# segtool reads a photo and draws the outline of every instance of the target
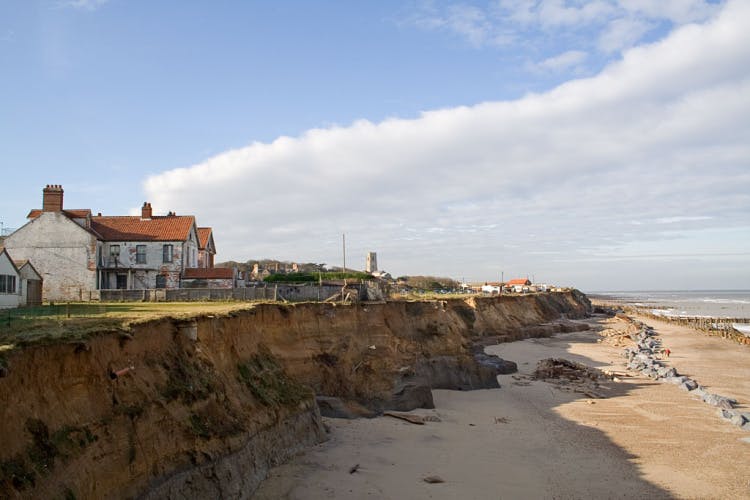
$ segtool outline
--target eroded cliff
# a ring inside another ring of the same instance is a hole
[[[421,302],[394,302],[345,306],[316,303],[290,305],[260,304],[223,316],[204,315],[191,320],[164,319],[140,324],[128,332],[98,336],[83,342],[33,346],[8,355],[6,376],[0,379],[0,497],[88,498],[249,497],[270,468],[306,446],[326,439],[314,395],[340,398],[360,413],[431,405],[430,387],[469,388],[491,387],[502,364],[482,356],[476,343],[489,336],[505,341],[548,334],[567,327],[559,322],[587,315],[590,305],[584,295],[574,291],[526,296]]]

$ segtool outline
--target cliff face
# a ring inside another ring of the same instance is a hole
[[[33,346],[8,355],[6,376],[0,379],[0,497],[89,498],[250,496],[269,468],[306,446],[326,439],[314,395],[336,396],[373,411],[391,408],[407,409],[432,403],[427,387],[488,387],[495,383],[496,366],[476,361],[474,344],[489,335],[508,340],[551,333],[556,327],[540,324],[587,315],[590,305],[583,294],[571,292],[528,296],[421,302],[395,302],[346,306],[316,303],[289,305],[263,304],[224,316],[203,316],[190,321],[166,319],[135,325],[128,334],[99,336],[82,343]]]

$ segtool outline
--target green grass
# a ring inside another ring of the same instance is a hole
[[[259,352],[243,363],[238,364],[239,379],[248,387],[255,399],[265,406],[278,406],[295,405],[311,395],[311,389],[291,379],[285,372],[283,368],[267,349],[263,349]]]
[[[373,279],[370,274],[362,272],[332,272],[310,273],[296,272],[298,273],[272,274],[262,281],[270,283],[305,283],[310,282],[314,283],[320,280],[326,281],[331,280],[341,280],[345,279],[360,280],[369,280]]]
[[[185,404],[189,405],[199,401],[207,399],[214,391],[216,387],[216,383],[210,371],[208,370],[198,362],[193,362],[181,357],[177,357],[167,366],[169,377],[167,381],[166,386],[162,388],[162,395],[169,401],[179,399]]]
[[[184,319],[205,314],[223,314],[252,307],[246,302],[152,302],[74,303],[47,305],[30,308],[23,308],[0,311],[0,358],[6,350],[27,345],[60,341],[73,342],[87,339],[98,334],[128,330],[132,324],[162,317],[172,317]]]

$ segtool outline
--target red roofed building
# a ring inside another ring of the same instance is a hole
[[[519,279],[513,279],[509,280],[506,284],[508,286],[513,286],[517,285],[524,286],[529,286],[531,285],[531,281],[527,278],[523,278]]]
[[[86,300],[91,291],[102,289],[134,289],[179,288],[185,271],[199,267],[212,268],[215,249],[211,228],[198,229],[194,215],[179,216],[170,211],[168,215],[154,215],[150,203],[144,202],[140,216],[112,216],[92,215],[89,209],[67,210],[63,208],[63,188],[58,185],[48,185],[43,192],[43,208],[29,211],[29,222],[6,238],[5,246],[13,251],[14,257],[31,261],[44,278],[44,300]]]
[[[527,278],[521,278],[519,279],[512,279],[508,281],[505,285],[505,289],[509,291],[513,291],[518,293],[523,292],[529,291],[529,286],[533,283]]]
[[[216,252],[212,232],[212,228],[208,227],[197,227],[198,233],[199,246],[198,255],[198,267],[203,268],[214,268],[214,256]]]
[[[183,275],[183,287],[190,288],[234,288],[235,269],[229,268],[200,268],[194,268],[186,269]]]

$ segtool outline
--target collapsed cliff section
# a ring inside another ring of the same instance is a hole
[[[565,327],[564,318],[583,318],[591,307],[583,294],[568,292],[525,296],[425,302],[398,302],[350,305],[312,303],[292,305],[261,304],[224,315],[203,315],[190,320],[166,318],[133,326],[130,331],[99,336],[83,341],[29,347],[7,356],[5,377],[0,378],[0,498],[84,498],[245,497],[252,493],[270,468],[306,446],[326,439],[314,395],[332,397],[365,414],[390,409],[408,409],[432,404],[430,388],[440,387],[468,389],[493,386],[504,363],[483,355],[475,343],[494,335],[504,341],[549,333]]]
[[[139,325],[126,334],[110,334],[75,343],[30,347],[7,357],[8,375],[0,380],[0,440],[0,498],[135,498],[156,487],[168,487],[166,479],[192,469],[213,471],[200,482],[200,492],[213,492],[205,498],[215,498],[243,490],[252,491],[270,468],[303,447],[321,441],[325,436],[312,389],[286,376],[281,363],[263,348],[242,357],[213,350],[210,345],[194,341],[183,334],[180,321],[162,320]],[[266,450],[253,461],[243,465],[229,476],[221,457],[243,454],[243,450]]]

